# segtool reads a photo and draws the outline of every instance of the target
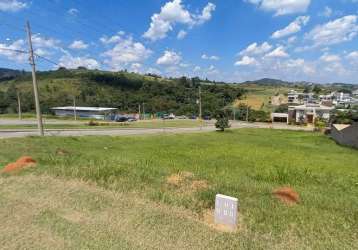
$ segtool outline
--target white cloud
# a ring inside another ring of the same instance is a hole
[[[185,38],[187,34],[187,32],[183,30],[180,30],[177,35],[177,39],[181,40]]]
[[[213,55],[214,56],[209,56],[205,54],[204,53],[201,57],[202,59],[207,60],[219,60],[221,59],[217,56]]]
[[[23,9],[28,7],[27,3],[21,1],[15,0],[0,0],[0,11],[9,12],[16,12]]]
[[[295,36],[291,36],[293,37],[289,37],[287,40],[287,43],[290,44],[294,43],[297,39],[297,37]]]
[[[326,6],[325,6],[324,10],[320,13],[319,12],[319,16],[322,16],[327,17],[327,18],[332,16],[333,12],[333,11],[330,7]]]
[[[202,24],[208,21],[212,18],[212,12],[214,12],[216,8],[217,7],[213,4],[211,3],[208,3],[206,7],[203,10],[201,15],[197,16],[195,16],[196,18],[196,24]]]
[[[79,10],[75,8],[72,8],[68,10],[67,13],[73,16],[77,16],[79,12]]]
[[[245,0],[248,2],[256,5],[261,9],[265,11],[270,11],[275,12],[276,17],[277,16],[284,15],[298,13],[302,13],[306,12],[311,2],[311,0]]]
[[[266,53],[272,49],[272,47],[269,43],[265,42],[260,45],[256,44],[258,43],[253,43],[250,45],[245,49],[240,52],[239,55],[258,55]]]
[[[201,71],[201,67],[199,66],[195,66],[193,70],[194,72],[198,72]]]
[[[325,54],[320,57],[320,60],[328,63],[332,62],[336,62],[341,60],[340,56],[332,54],[325,53]]]
[[[58,46],[60,43],[60,41],[56,39],[52,38],[44,37],[39,34],[36,34],[32,36],[32,40],[34,47],[45,48],[51,48],[58,47]]]
[[[358,51],[354,51],[350,53],[346,56],[346,58],[351,60],[358,61]]]
[[[106,57],[105,63],[111,67],[111,68],[116,70],[121,69],[129,64],[135,63],[139,63],[144,61],[152,54],[151,50],[146,48],[142,43],[135,42],[132,37],[127,37],[120,35],[124,33],[119,33],[113,37],[107,38],[102,38],[101,41],[108,45],[114,45],[114,47],[104,52],[102,56]]]
[[[170,66],[176,65],[180,64],[180,63],[182,59],[181,55],[180,55],[177,53],[176,52],[167,50],[168,51],[165,51],[163,55],[159,58],[158,59],[156,63],[159,65]]]
[[[0,48],[2,48],[0,55],[4,56],[11,60],[18,62],[23,63],[28,59],[28,55],[15,52],[16,51],[9,51],[11,50],[28,51],[27,43],[24,39],[20,39],[8,44],[0,43]],[[53,54],[53,51],[59,48],[60,41],[53,38],[47,38],[43,37],[39,34],[34,34],[32,37],[34,53],[40,56],[47,56]]]
[[[132,72],[139,73],[141,72],[142,64],[138,63],[133,63],[132,65],[131,63],[130,70]]]
[[[121,41],[122,39],[123,41],[123,35],[124,37],[125,33],[124,31],[119,31],[117,34],[110,37],[104,36],[100,38],[100,40],[102,43],[107,45],[116,43]]]
[[[235,63],[235,66],[244,66],[253,65],[257,65],[258,63],[256,59],[248,56],[244,56],[243,58]]]
[[[201,15],[194,15],[189,12],[182,4],[182,0],[175,0],[168,2],[161,8],[160,14],[156,13],[151,17],[151,21],[149,29],[142,36],[153,41],[165,38],[168,32],[172,30],[174,25],[178,23],[187,25],[191,27],[202,24],[211,19],[211,12],[215,10],[215,4],[210,3],[204,8]]]
[[[310,18],[309,16],[300,16],[296,18],[295,21],[291,22],[288,26],[283,29],[277,31],[272,34],[271,38],[277,39],[291,35],[298,32],[302,29],[302,26],[304,26],[309,22]]]
[[[269,58],[272,57],[270,58],[275,57],[289,57],[289,56],[285,50],[282,46],[277,47],[275,50],[274,50],[266,55],[264,56]]]
[[[21,63],[25,62],[28,58],[28,54],[18,53],[12,50],[24,50],[26,44],[24,40],[20,39],[10,44],[6,44],[0,43],[0,56],[4,56],[10,60],[13,60],[17,62]]]
[[[68,53],[67,54],[61,57],[59,61],[59,65],[66,68],[73,69],[80,67],[85,67],[88,69],[97,69],[101,66],[100,65],[95,59],[87,57],[74,57]]]
[[[329,22],[325,24],[316,26],[313,30],[306,34],[306,39],[313,41],[313,47],[331,45],[340,43],[352,40],[357,34],[358,30],[357,19],[357,15],[349,15]]]
[[[216,75],[220,73],[220,72],[214,65],[210,65],[210,67],[206,70],[206,74],[209,75]]]
[[[90,46],[81,40],[75,40],[69,47],[69,48],[74,49],[80,50],[82,49],[86,49]]]
[[[155,68],[150,67],[150,69],[149,67],[146,71],[147,74],[153,74],[160,75],[163,73],[161,71]]]

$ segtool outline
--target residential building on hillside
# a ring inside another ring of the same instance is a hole
[[[291,104],[300,104],[314,102],[314,94],[312,93],[304,93],[298,92],[294,90],[290,90],[288,93],[288,103]]]
[[[313,124],[314,123],[316,119],[320,119],[329,120],[330,116],[330,112],[335,108],[331,107],[325,106],[318,104],[309,103],[304,105],[296,106],[290,106],[288,110],[288,116],[289,122]]]

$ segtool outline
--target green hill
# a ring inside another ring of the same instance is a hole
[[[145,103],[145,108],[146,112],[154,113],[159,112],[172,112],[179,115],[184,114],[189,115],[198,113],[198,107],[197,103],[198,95],[198,87],[202,85],[203,114],[212,114],[216,110],[232,103],[235,99],[240,98],[244,91],[240,87],[230,84],[202,84],[202,80],[198,78],[186,78],[168,79],[153,75],[142,75],[123,71],[119,72],[111,72],[81,69],[73,70],[60,69],[55,71],[38,72],[38,79],[40,99],[43,112],[48,113],[51,107],[60,106],[72,105],[74,95],[78,106],[104,106],[117,108],[123,112],[134,112],[138,110],[139,104]],[[34,109],[34,104],[32,90],[32,80],[30,74],[19,74],[13,79],[2,82],[0,86],[0,113],[14,113],[17,109],[17,91],[20,91],[23,112],[32,112]]]

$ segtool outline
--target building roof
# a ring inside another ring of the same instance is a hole
[[[348,124],[333,124],[333,128],[334,127],[339,131],[340,131],[346,128],[352,126],[350,124],[346,125]]]
[[[118,109],[116,108],[98,107],[78,107],[70,106],[67,106],[63,107],[55,107],[50,109],[55,110],[72,111],[76,110],[77,111],[85,111],[94,112],[98,112],[113,111]]]

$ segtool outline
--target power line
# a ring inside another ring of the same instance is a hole
[[[38,58],[42,59],[48,62],[57,66],[61,67],[61,65],[48,58],[45,57],[37,54],[35,52],[34,55]]]
[[[30,53],[27,51],[20,50],[14,49],[4,48],[0,48],[0,50],[9,51],[19,53],[26,54]]]

